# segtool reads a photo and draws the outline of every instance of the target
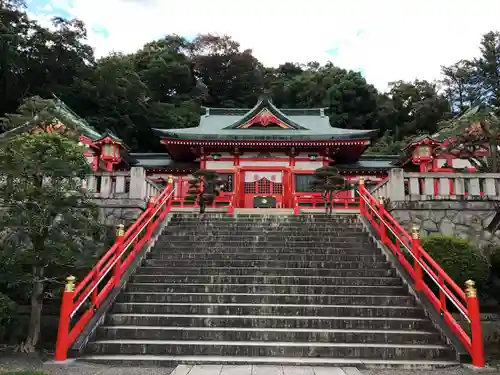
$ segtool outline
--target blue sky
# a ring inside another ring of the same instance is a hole
[[[305,62],[309,61],[332,62],[341,67],[361,71],[368,81],[384,91],[388,82],[401,79],[412,80],[416,78],[433,80],[440,78],[440,67],[465,58],[471,58],[479,55],[479,42],[483,33],[500,28],[500,0],[476,0],[473,4],[468,0],[343,0],[310,0],[303,2],[284,0],[254,0],[250,2],[227,0],[28,0],[28,9],[41,23],[48,24],[51,16],[76,17],[86,22],[89,32],[89,41],[98,56],[103,56],[112,51],[133,52],[149,41],[169,33],[174,33],[190,37],[199,33],[230,34],[246,48],[253,49],[255,56],[268,65],[275,65],[287,61]]]

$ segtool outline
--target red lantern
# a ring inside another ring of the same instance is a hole
[[[101,151],[101,159],[104,161],[112,163],[116,163],[120,161],[121,157],[120,156],[120,144],[112,142],[108,143],[104,143],[102,146]]]

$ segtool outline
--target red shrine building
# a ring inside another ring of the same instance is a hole
[[[170,130],[155,129],[156,134],[164,145],[172,161],[167,173],[173,173],[177,188],[176,194],[180,200],[187,193],[189,176],[177,172],[174,167],[179,163],[179,168],[191,164],[192,170],[201,169],[214,170],[227,184],[226,192],[234,196],[233,204],[237,208],[268,207],[273,208],[293,208],[296,195],[306,200],[320,195],[312,190],[312,176],[315,170],[323,166],[336,165],[349,181],[356,181],[360,175],[369,175],[371,179],[382,180],[386,173],[391,160],[369,159],[359,159],[378,134],[376,130],[350,130],[331,127],[324,109],[277,109],[268,98],[262,98],[252,109],[236,109],[204,108],[205,113],[201,115],[199,126],[191,128]],[[338,192],[339,199],[353,197],[353,191]]]
[[[163,186],[169,179],[173,179],[175,190],[175,206],[186,207],[195,204],[192,200],[186,200],[192,173],[201,169],[214,170],[225,184],[225,191],[216,199],[215,206],[226,207],[230,201],[234,208],[292,208],[296,206],[316,208],[324,207],[321,192],[315,192],[312,187],[313,175],[316,169],[325,166],[335,166],[348,182],[356,183],[362,175],[367,184],[376,184],[385,179],[392,168],[402,168],[406,171],[419,172],[452,172],[454,168],[470,168],[469,160],[438,156],[434,152],[437,147],[445,142],[439,134],[415,137],[403,150],[400,155],[364,155],[365,151],[376,141],[378,130],[357,130],[332,127],[324,108],[308,109],[278,109],[269,98],[263,96],[252,109],[203,108],[198,127],[178,129],[154,129],[154,133],[165,147],[165,153],[131,153],[123,141],[111,132],[99,133],[58,99],[50,110],[54,116],[53,120],[39,125],[34,121],[0,135],[0,141],[23,131],[69,131],[77,135],[86,148],[84,154],[96,175],[113,174],[141,170],[145,177]],[[337,192],[336,206],[348,208],[354,198],[354,190]],[[99,180],[95,189],[99,192]]]

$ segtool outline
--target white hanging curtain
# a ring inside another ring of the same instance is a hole
[[[254,182],[258,181],[262,179],[266,179],[275,183],[282,183],[282,172],[274,172],[248,171],[250,172],[245,172],[245,182]]]

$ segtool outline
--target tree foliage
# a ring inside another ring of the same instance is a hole
[[[338,192],[349,189],[350,186],[347,180],[341,175],[339,173],[336,167],[330,166],[318,168],[313,175],[314,178],[312,183],[313,187],[313,190],[322,192],[322,196],[325,202],[325,213],[332,214],[334,201]]]
[[[20,0],[5,0],[1,3],[2,21],[0,28],[0,65],[6,69],[0,69],[0,118],[12,113],[29,97],[51,98],[53,93],[100,131],[111,130],[128,144],[133,151],[164,151],[152,133],[151,128],[183,128],[197,125],[201,106],[252,108],[262,91],[270,94],[278,107],[289,108],[324,107],[332,126],[359,129],[380,129],[380,135],[387,135],[384,141],[387,146],[374,149],[377,153],[398,151],[399,142],[420,132],[434,132],[437,128],[437,124],[466,109],[478,96],[497,107],[500,90],[499,76],[500,52],[498,31],[486,34],[481,42],[481,56],[471,61],[463,60],[443,69],[444,79],[440,87],[434,82],[419,80],[412,82],[397,81],[393,83],[389,92],[381,93],[358,73],[337,67],[331,64],[285,62],[277,67],[266,67],[247,49],[243,49],[237,41],[228,36],[205,34],[189,40],[177,35],[170,35],[147,43],[134,54],[112,54],[96,61],[86,39],[86,26],[78,20],[54,19],[54,27],[48,30],[29,18]],[[3,121],[0,125],[0,131],[8,129],[14,122]]]
[[[199,205],[200,209],[200,213],[204,213],[207,205],[211,205],[220,192],[220,186],[223,184],[219,181],[219,177],[216,171],[201,169],[193,173],[193,177],[189,182],[188,195],[187,199],[189,200],[196,201]]]
[[[99,222],[97,209],[81,191],[81,179],[90,172],[88,164],[82,155],[82,149],[75,142],[56,133],[41,133],[37,135],[24,134],[13,138],[0,151],[0,169],[3,173],[0,188],[1,203],[3,208],[0,212],[0,228],[5,228],[2,234],[1,263],[10,265],[8,272],[16,273],[16,278],[10,278],[4,287],[8,290],[25,287],[30,295],[31,315],[29,329],[22,347],[28,351],[33,350],[39,340],[41,314],[46,286],[55,281],[61,282],[68,271],[85,266],[96,257],[99,250],[103,232]]]

